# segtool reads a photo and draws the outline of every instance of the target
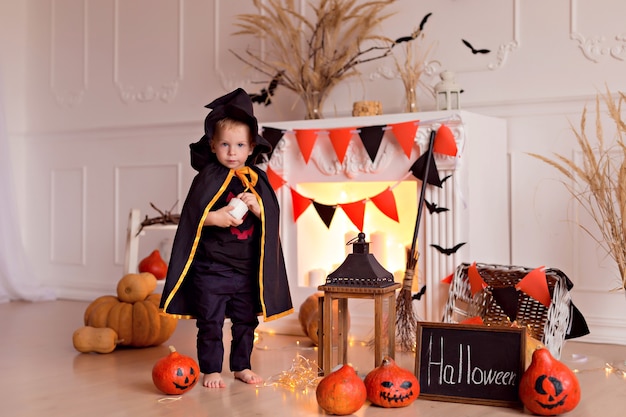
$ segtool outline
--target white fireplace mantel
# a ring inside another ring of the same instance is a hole
[[[294,304],[296,311],[306,298],[316,291],[315,287],[303,285],[303,276],[309,273],[302,258],[314,257],[323,243],[315,242],[293,219],[293,209],[289,188],[301,183],[344,183],[346,188],[353,182],[397,181],[403,179],[414,182],[417,190],[421,184],[408,171],[421,152],[427,149],[430,131],[445,123],[453,132],[459,152],[456,158],[443,155],[434,155],[441,179],[451,175],[441,188],[427,186],[426,199],[450,210],[434,215],[423,209],[419,238],[420,257],[418,268],[420,285],[427,285],[426,295],[414,303],[414,308],[421,320],[440,321],[447,296],[448,286],[440,281],[453,272],[457,265],[463,262],[480,262],[508,264],[510,259],[509,218],[507,174],[508,170],[506,124],[503,120],[458,110],[452,111],[394,114],[388,115],[265,123],[260,127],[270,127],[285,131],[268,165],[288,183],[276,191],[281,205],[281,236]],[[372,162],[359,140],[352,139],[343,162],[339,163],[327,134],[327,129],[347,127],[382,126],[416,120],[421,121],[415,137],[411,159],[407,157],[390,130],[386,130],[377,156]],[[371,331],[374,322],[368,305],[350,304],[351,336],[363,341]],[[307,165],[300,151],[294,133],[295,129],[319,129],[320,133]],[[288,333],[301,333],[296,314],[284,319],[262,324],[262,328]],[[449,248],[460,242],[466,242],[457,252],[448,256],[440,253],[431,244]],[[413,230],[415,223],[414,217],[401,226]]]

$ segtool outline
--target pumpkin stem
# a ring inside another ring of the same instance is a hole
[[[172,353],[176,352],[176,350],[174,346],[170,345],[169,348],[170,352]]]
[[[115,345],[117,345],[122,343],[126,340],[122,339],[116,339],[114,342]]]

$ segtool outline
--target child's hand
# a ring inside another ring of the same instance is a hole
[[[247,192],[245,192],[238,195],[237,197],[245,203],[249,211],[253,213],[259,219],[261,214],[260,210],[260,206],[254,194]]]
[[[237,219],[230,215],[228,212],[235,208],[231,206],[225,206],[218,210],[209,212],[206,217],[204,222],[204,226],[210,226],[225,227],[238,226],[244,221],[241,219]]]

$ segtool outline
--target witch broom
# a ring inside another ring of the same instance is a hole
[[[396,300],[396,342],[402,351],[413,351],[417,325],[417,319],[413,311],[412,302],[412,289],[413,279],[419,256],[416,246],[419,229],[424,203],[426,186],[429,184],[429,169],[432,162],[433,152],[433,146],[436,134],[436,130],[432,130],[430,134],[429,145],[425,156],[426,160],[417,210],[417,217],[410,249],[407,253],[406,267],[401,288]],[[415,162],[418,163],[422,157]]]

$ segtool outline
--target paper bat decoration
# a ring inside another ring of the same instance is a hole
[[[439,252],[448,256],[457,252],[459,248],[460,248],[468,242],[463,242],[458,244],[451,248],[444,248],[440,246],[435,244],[431,244],[430,246],[431,246],[438,250]]]
[[[424,285],[420,290],[420,291],[414,294],[413,293],[412,299],[415,300],[420,300],[423,295],[425,294],[426,290],[426,285]]]
[[[422,31],[427,21],[432,14],[432,13],[428,12],[423,18],[419,26],[419,31]]]
[[[452,177],[452,175],[448,175],[446,176],[443,178],[442,178],[440,182],[443,184],[446,180]]]
[[[417,30],[413,32],[410,36],[405,36],[398,38],[394,41],[394,44],[396,44],[404,42],[409,42],[417,38],[419,35],[423,30],[426,23],[428,19],[432,14],[433,13],[427,13],[422,19]]]
[[[462,42],[470,49],[473,54],[487,54],[491,52],[489,49],[476,49],[467,41],[463,39],[462,38]]]
[[[250,99],[254,103],[264,104],[266,106],[271,104],[271,97],[273,96],[282,75],[282,72],[280,72],[275,76],[273,77],[269,84],[267,88],[263,88],[259,94],[253,93],[249,94]]]
[[[432,203],[426,200],[425,201],[426,207],[427,207],[430,213],[431,214],[435,213],[439,213],[449,211],[449,209],[444,207],[438,207],[438,205],[436,203]]]

